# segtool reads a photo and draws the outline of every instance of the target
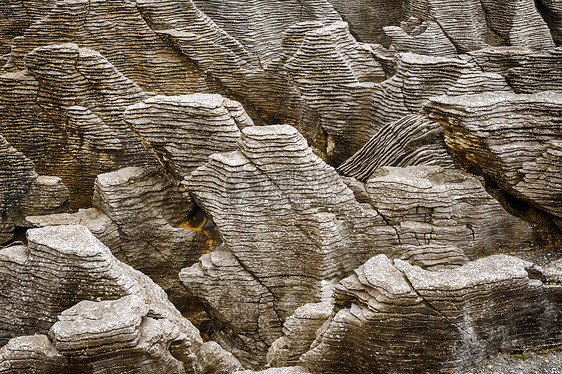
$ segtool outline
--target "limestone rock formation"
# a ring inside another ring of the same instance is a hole
[[[129,107],[125,113],[125,120],[138,135],[156,152],[161,163],[180,180],[197,167],[203,165],[211,154],[235,150],[240,136],[240,130],[248,126],[253,126],[253,122],[239,103],[225,98],[219,95],[194,94],[174,97],[158,96],[150,98],[141,103]]]
[[[79,370],[83,372],[113,372],[117,361],[131,372],[172,369],[177,373],[218,372],[227,367],[232,371],[240,367],[230,355],[215,346],[215,356],[223,358],[220,366],[214,359],[212,369],[198,352],[205,346],[196,329],[169,302],[164,291],[151,281],[148,277],[115,259],[108,249],[83,226],[60,226],[35,229],[28,231],[28,246],[11,246],[0,251],[2,283],[6,285],[1,294],[2,303],[0,336],[4,344],[11,338],[17,338],[2,348],[0,367],[9,368],[23,356],[29,358],[45,357],[46,362],[38,363],[27,361],[27,365],[41,365],[55,367],[61,365],[60,355],[65,356],[65,370]],[[49,333],[50,341],[38,337],[20,338],[26,335]],[[29,344],[25,350],[16,347]]]
[[[295,129],[289,126],[269,126],[265,127],[248,127],[243,130],[238,151],[211,156],[208,163],[194,171],[185,181],[185,185],[216,225],[224,244],[221,250],[203,256],[193,267],[183,270],[180,276],[185,285],[208,305],[218,322],[230,324],[232,331],[241,336],[251,333],[253,340],[262,340],[268,344],[251,349],[252,357],[264,359],[267,348],[280,334],[281,323],[299,306],[305,303],[318,301],[329,292],[330,283],[351,271],[374,253],[378,253],[388,245],[397,244],[396,234],[371,207],[361,205],[333,169],[312,153],[305,140]],[[232,306],[224,302],[225,294],[229,295]],[[230,279],[240,285],[230,288]]]
[[[561,286],[544,283],[539,279],[541,270],[522,260],[503,255],[489,257],[475,261],[453,270],[428,271],[399,260],[391,261],[382,254],[371,259],[336,287],[334,310],[329,320],[318,332],[318,336],[311,349],[300,358],[313,373],[370,372],[464,372],[473,364],[500,350],[509,351],[541,348],[545,346],[559,344],[562,338],[560,331],[560,302]]]
[[[466,256],[471,259],[497,251],[513,249],[530,248],[534,243],[532,226],[527,223],[507,213],[498,202],[489,195],[478,180],[469,174],[455,169],[445,169],[435,166],[414,166],[416,167],[396,168],[384,167],[373,175],[367,184],[367,190],[374,205],[387,222],[395,228],[402,244],[417,245],[432,245],[439,247],[451,245],[461,249]]]
[[[146,95],[137,85],[117,71],[108,61],[95,51],[79,48],[73,43],[39,47],[25,57],[25,70],[0,76],[0,106],[2,133],[13,146],[34,162],[39,174],[60,176],[71,193],[71,202],[75,208],[89,206],[91,199],[93,182],[97,174],[125,166],[155,164],[154,156],[146,149],[123,121],[122,114],[126,107],[143,99]]]
[[[560,123],[562,96],[554,91],[524,95],[491,93],[478,95],[434,98],[424,109],[431,119],[439,122],[445,128],[445,136],[448,147],[467,169],[485,176],[507,194],[512,196],[535,208],[546,212],[554,217],[555,222],[562,218],[560,169],[561,171],[560,142],[562,134]],[[523,206],[523,210],[530,209]]]
[[[0,135],[0,244],[4,244],[13,238],[13,232],[17,226],[24,227],[30,226],[24,218],[28,215],[37,215],[66,212],[70,210],[69,201],[69,192],[59,177],[38,176],[35,170],[33,162],[15,149]]]
[[[0,245],[0,349],[0,373],[359,373],[465,372],[496,352],[541,348],[562,343],[560,320],[562,267],[559,261],[542,266],[498,254],[504,252],[523,257],[559,258],[562,235],[562,148],[561,135],[562,97],[562,4],[557,0],[5,0],[0,2]]]
[[[379,169],[385,166],[402,167],[421,165],[435,165],[450,168],[454,166],[453,162],[444,143],[443,130],[438,124],[418,115],[409,115],[396,122],[384,126],[355,154],[343,163],[338,169],[341,174],[352,177],[365,182]]]
[[[45,226],[79,224],[89,228],[92,233],[109,248],[117,258],[147,275],[167,292],[169,299],[183,312],[189,312],[194,307],[186,290],[180,283],[177,274],[184,267],[196,262],[200,255],[213,249],[220,241],[205,217],[200,215],[186,191],[169,176],[156,168],[141,168],[129,167],[114,172],[99,175],[96,181],[92,209],[81,211],[71,215],[67,214],[28,217],[28,221],[37,226]]]

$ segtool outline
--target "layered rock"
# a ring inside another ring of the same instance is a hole
[[[156,168],[141,168],[129,167],[114,172],[99,175],[96,180],[93,201],[94,208],[71,214],[28,217],[28,221],[37,226],[44,226],[78,224],[88,227],[93,234],[108,247],[117,258],[147,275],[167,292],[169,298],[182,312],[190,313],[198,309],[199,305],[194,305],[188,293],[178,280],[177,275],[179,270],[196,262],[200,255],[215,248],[220,240],[205,216],[198,212],[186,191],[173,178]]]
[[[235,150],[241,129],[248,126],[253,126],[253,122],[239,103],[217,95],[194,94],[174,97],[157,96],[130,107],[124,112],[125,120],[138,135],[156,152],[161,163],[170,171],[180,179],[188,175],[191,171],[205,163],[211,154]]]
[[[522,95],[495,93],[457,97],[441,97],[433,99],[424,109],[431,119],[438,121],[445,128],[445,136],[448,147],[467,169],[485,176],[507,194],[513,196],[538,209],[546,212],[558,219],[562,218],[560,178],[561,163],[560,150],[561,128],[559,124],[562,105],[562,95],[552,92],[545,92],[529,95]],[[530,208],[520,205],[523,215]]]
[[[342,17],[346,21],[349,23],[351,32],[359,41],[367,43],[379,43],[388,46],[389,40],[383,28],[390,25],[398,25],[403,18],[402,5],[402,1],[355,1],[351,2],[342,0],[330,0],[330,2]]]
[[[385,166],[402,167],[421,165],[434,165],[449,168],[454,166],[453,161],[444,143],[443,130],[437,123],[430,121],[419,115],[409,115],[396,122],[383,126],[376,135],[371,138],[360,150],[338,167],[338,172],[365,182],[379,169]]]
[[[283,336],[276,340],[271,346],[268,352],[267,357],[268,366],[276,367],[286,367],[300,364],[299,358],[310,349],[311,344],[316,338],[316,332],[326,321],[330,316],[332,311],[332,307],[331,303],[325,302],[323,303],[307,304],[296,309],[293,315],[287,318],[283,326]]]
[[[138,86],[119,72],[98,53],[91,50],[78,48],[76,44],[63,44],[37,48],[25,57],[26,71],[5,74],[0,77],[0,112],[2,116],[2,133],[10,143],[34,162],[39,174],[60,176],[71,193],[71,202],[75,208],[90,205],[93,183],[97,174],[128,165],[155,164],[154,156],[147,150],[123,121],[122,114],[126,107],[143,99],[145,95]]]
[[[439,56],[448,57],[457,57],[457,51],[454,45],[437,23],[432,21],[423,21],[414,17],[412,17],[406,21],[401,22],[400,26],[385,26],[384,31],[391,40],[392,47],[399,52],[409,52],[418,54]]]
[[[367,183],[367,189],[373,204],[388,223],[396,229],[402,244],[417,245],[430,245],[439,247],[451,245],[460,249],[471,259],[497,251],[532,247],[535,241],[531,225],[507,213],[498,202],[487,193],[480,182],[468,173],[453,169],[445,169],[435,166],[414,166],[416,167],[396,168],[385,167],[374,173]]]
[[[178,372],[220,372],[221,364],[209,369],[205,355],[197,356],[205,347],[196,329],[169,302],[164,291],[151,281],[148,277],[115,259],[107,248],[83,226],[62,226],[28,230],[28,246],[13,246],[1,250],[2,283],[8,286],[3,288],[0,314],[2,344],[12,337],[49,333],[52,344],[41,338],[26,338],[32,345],[22,351],[17,349],[25,338],[20,338],[5,346],[2,351],[0,367],[9,367],[23,355],[29,359],[46,356],[46,361],[40,365],[60,365],[60,355],[66,356],[68,368],[85,372],[111,372],[122,365],[132,372],[161,368],[172,368]],[[215,357],[221,357],[222,367],[231,367],[237,361],[214,345]],[[92,302],[101,300],[118,300],[116,301]]]
[[[270,1],[266,2],[257,0],[239,0],[226,3],[222,1],[215,1],[193,0],[197,7],[214,21],[219,27],[237,40],[250,52],[258,57],[262,64],[266,65],[280,53],[283,35],[287,28],[298,22],[315,21],[327,24],[337,21],[341,21],[341,17],[335,10],[328,0],[310,0]],[[239,22],[243,18],[245,22]]]
[[[300,358],[313,373],[339,373],[343,371],[356,373],[379,372],[391,373],[432,371],[441,372],[462,372],[499,350],[508,351],[534,349],[561,343],[559,306],[562,286],[546,284],[537,279],[542,270],[525,261],[504,255],[492,256],[472,262],[456,270],[426,271],[400,260],[391,261],[382,254],[373,258],[356,270],[355,274],[345,279],[336,287],[334,312],[331,318],[318,332],[318,337],[308,352]]]
[[[397,243],[395,233],[372,208],[360,204],[334,170],[313,154],[303,137],[291,126],[268,126],[264,127],[247,127],[242,132],[239,151],[211,156],[209,162],[192,173],[184,182],[196,200],[216,224],[225,245],[223,251],[203,256],[198,264],[183,270],[180,276],[185,285],[207,304],[218,321],[229,325],[236,334],[248,336],[258,334],[269,346],[280,334],[280,323],[299,306],[308,302],[315,302],[329,295],[329,284],[351,271],[372,254]],[[266,347],[262,345],[253,355],[264,359]],[[225,304],[223,294],[229,294],[231,304]],[[230,279],[240,285],[234,288],[228,284]],[[274,314],[264,314],[260,311],[272,309]],[[264,326],[260,327],[260,318],[264,318]]]
[[[22,227],[28,227],[29,223],[25,220],[26,215],[59,213],[69,211],[69,191],[58,177],[38,176],[35,170],[33,162],[15,149],[0,135],[0,245],[13,238],[13,232],[17,226]]]
[[[409,0],[404,3],[405,12],[407,17],[413,16],[428,21],[435,21],[455,46],[460,53],[482,48],[488,45],[500,45],[526,46],[536,49],[544,49],[553,47],[554,43],[548,27],[536,6],[534,1],[528,0],[519,0],[515,2],[501,1],[480,1],[474,0],[462,2],[453,1],[421,0]]]
[[[561,53],[560,48],[537,52],[528,48],[516,47],[493,47],[471,52],[470,56],[476,64],[481,67],[484,71],[498,73],[502,74],[516,93],[537,93],[545,90],[560,91],[562,87],[561,70],[562,72]]]

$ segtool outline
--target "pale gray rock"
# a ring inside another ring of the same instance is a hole
[[[9,342],[0,348],[0,373],[5,374],[22,374],[26,373],[41,374],[62,374],[67,373],[68,362],[68,358],[58,352],[46,335],[34,335],[30,336],[23,336],[11,339]]]
[[[307,304],[296,309],[293,315],[287,318],[283,326],[283,336],[276,340],[269,349],[267,356],[267,364],[274,367],[285,367],[300,364],[300,356],[308,351],[312,343],[316,338],[316,332],[328,319],[331,315],[332,309],[332,305],[328,302],[323,303]]]
[[[562,135],[560,124],[560,111],[562,107],[562,97],[559,93],[546,91],[541,93],[525,95],[494,93],[453,97],[441,97],[432,99],[424,108],[430,119],[437,121],[444,127],[446,141],[450,150],[462,163],[467,170],[483,175],[507,194],[513,196],[538,209],[546,212],[558,219],[562,216],[560,171],[562,167],[560,142]],[[531,218],[534,213],[522,206],[520,213]]]
[[[84,225],[102,242],[111,249],[114,256],[146,274],[167,292],[169,298],[180,311],[190,314],[200,309],[200,305],[194,301],[178,279],[177,274],[183,268],[197,262],[199,256],[216,248],[220,242],[218,235],[213,229],[213,225],[202,212],[193,203],[187,191],[169,175],[157,168],[147,168],[129,167],[110,173],[101,174],[96,178],[93,202],[94,208],[80,210],[72,214],[59,214],[27,217],[27,221],[36,227],[67,225]]]
[[[187,191],[168,175],[155,168],[134,168],[130,167],[98,176],[95,183],[93,205],[105,214],[117,228],[119,240],[111,249],[118,258],[149,276],[168,293],[171,301],[182,311],[190,310],[190,297],[176,276],[180,269],[196,262],[200,255],[213,249],[219,239],[205,226],[206,218],[195,216],[195,207]],[[104,237],[114,228],[106,225],[105,233],[100,235],[100,240],[104,241]]]
[[[391,261],[382,254],[369,260],[336,287],[334,310],[331,318],[318,332],[318,337],[310,350],[300,358],[313,373],[333,373],[350,372],[359,373],[380,372],[395,373],[431,371],[448,373],[463,372],[496,352],[534,349],[561,342],[559,305],[562,286],[545,284],[534,275],[540,275],[541,269],[531,269],[532,263],[504,255],[492,256],[475,261],[453,270],[428,271],[399,260]]]
[[[248,126],[253,126],[253,122],[239,103],[225,98],[219,95],[199,94],[178,96],[156,96],[128,108],[124,113],[125,120],[138,135],[156,152],[161,163],[180,180],[192,171],[205,163],[211,154],[235,150],[240,136],[240,130]]]
[[[100,242],[83,226],[60,226],[28,230],[28,246],[13,246],[0,250],[0,276],[7,287],[1,292],[2,306],[0,310],[2,343],[13,337],[35,334],[49,334],[53,343],[52,347],[68,358],[67,363],[87,372],[111,372],[121,365],[131,365],[131,372],[143,372],[143,368],[172,367],[182,373],[219,372],[228,366],[232,372],[241,366],[232,367],[236,361],[232,356],[216,346],[206,348],[206,354],[199,357],[198,352],[205,346],[196,328],[180,314],[170,302],[164,291],[145,275],[118,261],[104,245]],[[53,352],[50,345],[43,340],[35,343],[22,355],[32,358],[38,355],[47,355],[51,358],[57,362],[59,355]],[[9,354],[1,356],[0,367],[18,358]],[[135,354],[145,359],[131,359],[131,351]],[[6,347],[22,343],[17,340]],[[208,352],[210,348],[215,352],[211,356]],[[206,360],[212,356],[212,362]]]
[[[250,337],[258,342],[262,339],[267,345],[238,344],[237,349],[248,350],[255,360],[264,361],[268,346],[281,335],[280,324],[299,306],[309,302],[318,302],[329,295],[332,284],[375,253],[381,253],[398,244],[395,231],[382,220],[381,216],[368,205],[358,203],[353,194],[333,169],[312,153],[305,140],[295,129],[289,126],[269,126],[265,127],[248,127],[243,130],[239,150],[234,152],[212,155],[207,164],[195,170],[184,182],[195,199],[217,226],[225,247],[200,258],[198,264],[183,270],[180,276],[185,285],[209,307],[217,325],[223,324],[231,327],[233,334],[231,339]],[[227,303],[224,297],[230,293],[232,297]]]
[[[69,199],[69,192],[59,177],[43,176],[37,176],[33,162],[15,149],[0,134],[0,244],[4,244],[13,238],[16,227],[29,227],[29,223],[25,219],[26,215],[41,214],[46,214],[66,212],[70,210]]]
[[[470,259],[502,250],[514,250],[531,247],[535,242],[534,231],[531,225],[506,212],[499,203],[486,192],[480,181],[468,173],[454,169],[445,169],[435,166],[416,166],[403,168],[384,167],[372,175],[367,184],[367,188],[373,205],[389,224],[395,228],[399,236],[401,244],[414,245],[453,246],[459,248]]]
[[[379,169],[385,166],[402,167],[421,165],[434,165],[453,169],[454,164],[445,144],[442,127],[438,124],[418,115],[409,115],[396,122],[383,126],[360,150],[338,167],[338,172],[342,174],[365,182]]]

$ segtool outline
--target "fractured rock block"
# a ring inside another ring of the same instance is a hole
[[[60,176],[70,191],[73,208],[84,207],[90,205],[93,182],[97,174],[130,165],[155,165],[157,161],[123,121],[122,114],[126,107],[142,100],[146,96],[140,87],[124,76],[97,52],[79,48],[75,43],[37,47],[24,58],[27,71],[5,74],[0,77],[0,106],[2,133],[14,146],[34,162],[39,174]]]
[[[462,163],[466,169],[484,175],[496,184],[502,190],[531,205],[558,218],[562,217],[560,169],[562,160],[560,142],[562,138],[560,119],[562,115],[562,95],[549,91],[530,95],[501,93],[492,93],[454,97],[441,97],[432,99],[423,109],[430,119],[437,121],[444,127],[446,143],[451,151]]]
[[[332,284],[374,253],[380,253],[397,244],[395,233],[369,205],[357,203],[353,194],[333,169],[312,153],[305,140],[292,126],[267,126],[243,128],[239,151],[212,155],[207,164],[195,170],[184,182],[195,199],[215,223],[229,255],[210,254],[200,258],[200,263],[181,272],[184,284],[213,309],[212,313],[226,324],[240,327],[232,331],[241,335],[255,334],[256,316],[259,310],[272,303],[276,315],[264,317],[274,329],[263,329],[263,335],[270,339],[269,344],[280,335],[278,323],[290,315],[300,305],[329,297]],[[226,307],[220,297],[227,291],[239,296],[230,301],[240,306]],[[248,293],[260,295],[258,305],[246,299]],[[264,360],[266,349],[262,346],[254,355]],[[235,279],[238,286],[230,290],[228,279]],[[246,315],[238,313],[248,308]]]
[[[464,372],[500,350],[507,351],[534,349],[559,343],[562,339],[560,332],[560,306],[562,287],[546,284],[535,278],[534,273],[542,271],[526,261],[503,255],[493,256],[474,261],[454,270],[426,271],[400,260],[391,261],[382,254],[372,258],[336,287],[334,312],[331,318],[318,332],[318,336],[311,349],[300,358],[313,373],[335,373],[348,372],[361,373],[380,372],[393,373],[434,371],[439,372]]]
[[[416,167],[397,168],[383,167],[368,180],[367,187],[372,203],[389,224],[396,228],[402,244],[415,245],[453,246],[462,250],[467,257],[472,259],[500,250],[528,248],[532,246],[535,240],[532,226],[506,212],[501,205],[486,192],[480,182],[470,174],[456,169],[445,169],[434,166],[414,166]]]
[[[145,275],[120,262],[84,226],[60,226],[28,230],[28,246],[11,246],[0,251],[0,277],[5,285],[0,294],[0,340],[5,344],[10,338],[33,334],[49,334],[52,340],[51,346],[44,339],[12,340],[0,354],[0,368],[19,358],[15,354],[18,343],[33,340],[27,349],[19,352],[33,364],[32,357],[46,357],[46,364],[59,365],[60,357],[54,350],[67,357],[66,363],[84,372],[112,372],[122,365],[131,365],[133,372],[142,372],[144,367],[178,368],[178,372],[220,372],[227,367],[232,371],[240,367],[232,356],[216,346],[206,347],[194,326],[181,315],[168,300],[165,292]],[[145,359],[132,359],[131,354]],[[200,351],[208,351],[203,355],[198,357]],[[211,357],[214,368],[209,367]]]
[[[449,168],[454,167],[453,161],[446,148],[443,135],[443,130],[438,124],[418,115],[409,115],[396,122],[383,126],[376,135],[371,138],[360,150],[338,167],[338,172],[365,182],[379,169],[384,166],[403,167],[421,165],[434,165]]]
[[[62,182],[60,178],[47,176],[38,176],[35,170],[33,162],[15,149],[0,135],[0,245],[12,239],[15,226],[28,227],[29,223],[25,219],[26,215],[59,213],[69,211],[69,192]]]
[[[191,171],[205,163],[211,154],[235,150],[240,136],[240,130],[248,126],[253,126],[253,122],[239,103],[225,98],[219,95],[194,94],[173,97],[159,96],[153,97],[128,108],[124,114],[125,120],[132,128],[157,154],[161,163],[170,171],[180,179],[188,175]]]

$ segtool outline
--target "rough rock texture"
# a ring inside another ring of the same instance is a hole
[[[453,169],[445,169],[435,166],[414,166],[416,167],[396,168],[384,167],[373,175],[367,184],[367,189],[373,204],[388,223],[395,228],[402,244],[443,246],[452,245],[460,249],[471,259],[497,251],[529,247],[533,245],[533,229],[529,224],[507,213],[498,202],[487,193],[479,181],[468,173]]]
[[[79,48],[75,43],[38,47],[25,57],[25,70],[0,76],[0,115],[3,135],[17,149],[33,161],[39,174],[60,176],[71,193],[71,202],[75,208],[90,205],[93,183],[97,174],[125,166],[134,165],[156,164],[154,157],[142,144],[123,121],[122,114],[126,107],[143,99],[146,95],[136,84],[121,74],[96,51]]]
[[[276,340],[271,346],[268,352],[267,357],[268,365],[275,367],[282,367],[301,364],[299,360],[300,356],[308,351],[312,343],[316,338],[316,332],[326,321],[330,317],[332,310],[332,305],[326,302],[325,303],[307,304],[296,309],[294,314],[286,319],[283,328],[283,336]]]
[[[380,253],[381,246],[397,244],[396,234],[371,207],[360,205],[335,171],[312,153],[303,137],[291,126],[246,127],[242,132],[239,151],[213,155],[207,164],[194,171],[186,180],[185,184],[198,202],[217,226],[225,247],[220,251],[205,255],[193,267],[183,270],[180,276],[185,285],[209,306],[218,322],[228,323],[235,333],[266,343],[253,348],[246,345],[254,357],[264,359],[267,346],[280,336],[281,322],[303,303],[320,301],[332,281],[345,275],[375,253]],[[228,286],[230,280],[241,285],[234,287]],[[225,304],[224,295],[229,295],[230,301]]]
[[[438,23],[431,21],[423,21],[412,16],[411,18],[400,23],[400,27],[396,26],[388,26],[384,27],[384,31],[390,38],[392,42],[392,47],[399,52],[408,52],[426,55],[430,55],[448,57],[456,57],[457,51],[454,45],[440,27]]]
[[[431,119],[438,121],[445,128],[445,136],[448,147],[467,169],[484,175],[506,193],[512,195],[528,204],[553,216],[558,220],[562,217],[560,169],[562,169],[561,147],[562,129],[559,122],[562,115],[562,96],[554,91],[528,95],[502,94],[493,93],[456,97],[441,97],[433,99],[424,109]]]
[[[554,43],[548,27],[536,6],[534,1],[530,0],[507,1],[473,0],[462,2],[451,0],[406,0],[404,4],[407,16],[411,16],[430,21],[436,21],[460,53],[482,48],[488,45],[503,45],[526,46],[536,49],[542,49],[554,47]]]
[[[36,341],[23,352],[17,348],[23,341],[17,340],[2,349],[0,367],[10,367],[12,361],[27,357],[48,356],[45,365],[59,365],[60,357],[53,349],[70,358],[67,362],[70,367],[76,365],[83,372],[113,372],[116,362],[127,365],[125,358],[130,359],[131,368],[122,372],[142,372],[144,368],[172,365],[180,372],[202,372],[209,363],[197,354],[204,345],[197,330],[169,302],[164,291],[151,281],[148,277],[115,259],[107,248],[100,242],[84,226],[62,226],[33,229],[28,232],[29,246],[11,246],[0,251],[2,284],[8,285],[2,290],[2,320],[0,332],[3,344],[10,338],[36,333],[41,334],[49,333],[54,349],[42,338],[27,338]],[[237,361],[219,348],[215,348],[215,354],[225,366],[230,366]],[[218,372],[222,369],[218,364],[210,372]],[[146,359],[133,359],[131,352],[138,356]],[[96,300],[121,300],[94,303]],[[81,300],[90,300],[74,305]]]
[[[16,226],[29,226],[25,219],[26,215],[35,215],[57,213],[69,211],[69,191],[58,177],[38,176],[35,170],[33,162],[15,149],[0,135],[0,244],[3,244],[13,238],[13,232]]]
[[[549,285],[536,278],[542,270],[525,261],[504,255],[487,257],[453,270],[426,271],[400,260],[391,261],[382,254],[371,259],[351,276],[336,286],[334,313],[328,322],[318,332],[318,336],[311,349],[301,359],[313,373],[370,372],[400,373],[407,372],[464,372],[473,364],[500,350],[509,351],[540,348],[544,346],[560,344],[562,337],[560,330],[560,306],[562,289],[561,285]]]
[[[360,150],[338,167],[338,172],[344,175],[356,178],[358,180],[365,182],[379,169],[384,166],[401,167],[420,165],[435,165],[450,168],[454,167],[453,161],[444,143],[443,130],[438,124],[418,115],[409,115],[396,122],[385,126],[363,146]]]
[[[156,283],[166,291],[171,301],[183,312],[189,312],[194,307],[187,291],[180,283],[177,274],[183,268],[196,262],[200,255],[215,248],[219,240],[204,216],[197,212],[187,192],[169,176],[155,168],[143,168],[129,167],[114,172],[99,175],[96,181],[92,209],[80,211],[72,215],[66,214],[28,217],[28,221],[37,226],[80,224],[89,228],[96,237],[111,249],[112,253],[120,260],[149,276]]]
[[[268,373],[393,372],[465,372],[498,350],[530,349],[560,343],[560,263],[541,268],[505,257],[476,258],[500,252],[559,251],[562,240],[560,111],[562,84],[562,4],[557,0],[0,0],[0,245],[0,303],[0,372],[169,373],[230,373],[249,369]],[[22,235],[29,226],[43,227],[28,232],[29,244]],[[557,252],[545,252],[544,258],[560,258]],[[181,316],[190,317],[202,335]]]
[[[190,95],[168,97],[164,96],[156,96],[128,108],[125,113],[125,120],[138,135],[156,152],[161,163],[169,170],[180,179],[188,175],[193,169],[204,164],[211,154],[235,150],[237,146],[237,141],[240,136],[240,130],[248,126],[253,126],[253,122],[239,103],[217,95],[194,94]]]

